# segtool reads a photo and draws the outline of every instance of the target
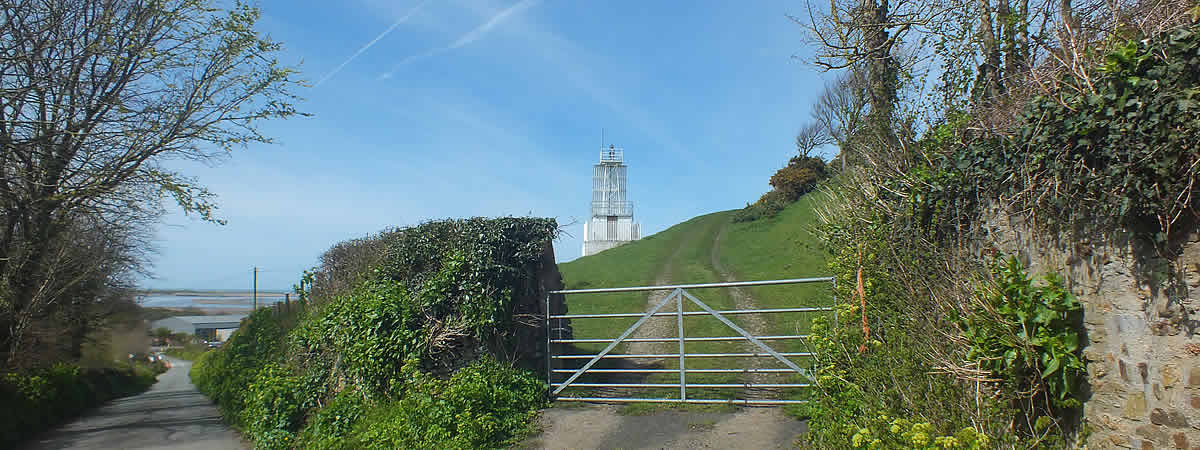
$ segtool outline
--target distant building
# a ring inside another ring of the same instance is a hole
[[[172,333],[184,333],[202,338],[206,340],[226,340],[231,333],[239,327],[241,320],[248,316],[242,314],[232,315],[186,316],[176,316],[158,320],[151,323],[150,329],[153,330],[164,327],[170,329]]]
[[[640,227],[633,219],[633,204],[627,198],[626,184],[627,166],[623,164],[623,150],[611,146],[606,149],[602,149],[600,162],[593,166],[593,190],[590,219],[585,224],[582,255],[586,256],[627,243],[640,238]]]

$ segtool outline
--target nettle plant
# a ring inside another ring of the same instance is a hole
[[[1036,285],[1016,259],[1011,257],[994,265],[995,285],[980,291],[978,309],[962,321],[965,336],[969,342],[968,360],[977,361],[980,369],[989,372],[1010,386],[1005,391],[1015,396],[1014,400],[1031,421],[1036,429],[1044,429],[1065,410],[1081,407],[1080,390],[1086,370],[1085,363],[1080,353],[1082,338],[1081,334],[1082,306],[1064,286],[1060,277],[1055,273],[1046,274],[1043,285]]]

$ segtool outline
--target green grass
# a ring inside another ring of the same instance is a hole
[[[568,289],[599,288],[653,285],[660,274],[666,275],[671,284],[723,282],[713,263],[713,247],[718,234],[725,230],[720,242],[719,261],[738,281],[826,276],[824,255],[811,234],[816,221],[813,209],[822,198],[814,194],[802,198],[774,218],[745,223],[731,223],[733,211],[724,211],[697,217],[635,242],[559,265]],[[777,308],[830,305],[830,284],[828,283],[747,288],[761,308]],[[647,309],[646,292],[607,294],[574,294],[567,298],[569,314],[640,313]],[[576,338],[614,338],[637,320],[630,319],[576,319],[571,322]],[[769,334],[805,334],[814,313],[789,313],[765,316]],[[684,328],[688,337],[731,336],[737,334],[712,316],[685,317]],[[687,291],[714,309],[735,309],[729,289],[695,289]],[[686,344],[688,353],[746,352],[743,342],[694,342]],[[728,358],[688,358],[688,368],[730,368],[749,363]],[[736,374],[689,374],[689,383],[738,383],[741,377]],[[742,395],[733,389],[688,389],[691,398],[734,398]],[[769,344],[779,351],[806,351],[801,341],[774,341]],[[638,390],[646,396],[678,398],[678,388]],[[639,404],[625,408],[628,414],[640,414],[662,409],[662,405]],[[644,380],[651,383],[676,383],[677,374],[653,374]],[[571,353],[598,353],[606,344],[579,344]],[[580,382],[613,382],[613,378],[584,375]],[[678,359],[666,359],[657,367],[673,369],[678,367]],[[573,388],[564,392],[585,397],[589,390]],[[626,344],[621,344],[612,353],[627,353]],[[685,300],[685,310],[701,310]],[[675,353],[675,344],[669,344],[667,353]],[[664,311],[674,311],[675,305],[664,306]],[[732,320],[741,326],[741,318],[734,316]],[[770,382],[787,382],[781,377]],[[764,367],[775,367],[777,363],[767,363]]]
[[[169,348],[164,351],[166,355],[186,360],[193,361],[199,358],[201,355],[210,350],[210,348],[205,344],[188,343],[183,347],[175,347]]]
[[[773,218],[751,222],[731,224],[721,243],[721,263],[728,270],[732,271],[739,280],[829,277],[824,252],[813,232],[818,222],[814,210],[824,199],[824,193],[813,193],[803,197]],[[746,288],[762,308],[786,308],[828,306],[832,304],[832,285],[826,282],[798,285],[764,286]],[[770,320],[771,332],[781,334],[807,334],[812,318],[821,313],[791,313],[779,316],[790,320]],[[786,346],[787,351],[803,351],[802,346]]]

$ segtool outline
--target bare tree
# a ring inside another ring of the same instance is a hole
[[[163,164],[178,159],[213,161],[248,143],[271,141],[256,128],[262,120],[295,116],[294,70],[279,65],[274,58],[281,46],[253,30],[259,11],[240,4],[229,11],[216,8],[213,0],[12,0],[0,7],[0,184],[0,360],[9,361],[27,328],[19,317],[43,317],[72,281],[54,278],[56,254],[80,219],[104,222],[126,217],[129,211],[154,214],[168,198],[186,212],[217,223],[211,195],[194,181],[170,170]]]
[[[834,143],[834,141],[827,129],[820,122],[811,122],[803,127],[797,134],[795,138],[795,142],[798,153],[805,158],[809,157],[814,150],[823,146]]]
[[[865,90],[865,81],[861,71],[851,69],[826,84],[821,95],[813,106],[811,112],[813,120],[818,124],[833,143],[838,146],[843,170],[846,163],[845,157],[850,147],[850,138],[860,131],[867,113],[868,99]]]
[[[892,120],[896,105],[901,70],[894,53],[908,32],[933,20],[939,12],[937,2],[914,0],[836,0],[830,2],[828,11],[817,13],[810,4],[807,19],[791,18],[806,27],[818,45],[817,54],[813,63],[826,70],[854,68],[861,71],[864,76],[864,91],[870,107],[866,120],[873,132],[886,141],[890,141]]]

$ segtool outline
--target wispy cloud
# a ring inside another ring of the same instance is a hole
[[[496,26],[515,14],[537,4],[541,0],[522,0],[490,17],[487,21],[466,33],[447,46],[435,48],[422,53],[405,57],[388,71],[380,75],[378,79],[385,79],[389,78],[402,67],[416,61],[434,56],[444,52],[460,48],[477,41],[486,35]]]
[[[364,53],[374,45],[404,23],[429,2],[429,0],[423,0],[397,20],[390,26],[372,40],[364,45],[339,65],[328,73],[315,83],[314,88],[319,86],[342,70],[346,66],[355,59]]]

